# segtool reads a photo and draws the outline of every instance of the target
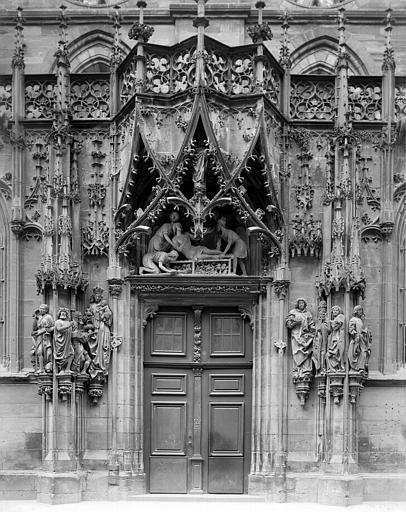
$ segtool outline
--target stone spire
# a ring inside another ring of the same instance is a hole
[[[137,2],[137,6],[139,9],[139,21],[133,24],[129,31],[129,38],[134,39],[139,42],[143,42],[147,43],[152,35],[154,31],[154,27],[151,26],[144,23],[144,9],[147,5],[146,0],[140,0]]]
[[[290,43],[288,32],[289,28],[290,28],[289,21],[290,18],[286,10],[281,18],[282,20],[283,37],[281,42],[282,42],[280,50],[280,58],[279,60],[282,67],[286,70],[291,68],[291,61],[289,45]]]
[[[193,26],[197,28],[197,39],[196,62],[196,85],[204,85],[205,81],[205,74],[204,70],[205,64],[205,46],[204,42],[205,28],[209,25],[209,21],[205,14],[205,4],[208,0],[195,0],[197,4],[197,17],[193,21]]]
[[[339,39],[338,46],[338,53],[336,67],[336,126],[338,127],[342,127],[346,125],[348,120],[348,57],[345,38],[345,9],[341,7],[338,11],[338,16],[337,20],[338,24]]]
[[[12,65],[13,69],[16,68],[24,69],[25,65],[24,60],[24,42],[23,31],[24,27],[23,26],[24,20],[22,14],[23,9],[19,6],[17,9],[17,14],[15,30],[15,41],[14,54],[12,60]]]
[[[265,1],[257,1],[255,6],[258,11],[258,23],[254,25],[248,27],[247,31],[253,42],[254,43],[261,43],[266,40],[271,40],[273,36],[269,23],[263,21],[263,10],[265,6]]]
[[[386,11],[386,16],[384,21],[385,25],[385,47],[383,59],[382,69],[383,71],[390,70],[395,70],[394,50],[392,46],[392,25],[393,21],[392,14],[392,9],[388,8]]]
[[[120,40],[121,21],[120,8],[117,4],[116,6],[115,4],[113,13],[111,17],[114,30],[114,40],[111,53],[110,60],[110,68],[112,72],[118,67],[121,62],[121,52],[119,44]]]

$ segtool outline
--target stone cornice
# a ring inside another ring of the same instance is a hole
[[[173,23],[180,18],[194,19],[196,12],[196,5],[192,4],[171,4],[168,9],[162,9],[146,10],[144,14],[144,22],[155,25]],[[245,19],[249,24],[257,22],[257,13],[250,5],[244,4],[235,6],[228,4],[209,5],[209,3],[206,7],[206,17],[211,18],[234,18]],[[336,25],[336,10],[317,9],[297,10],[289,11],[290,24],[315,24],[319,23]],[[80,24],[86,24],[90,25],[111,22],[110,17],[112,9],[90,9],[85,8],[69,8],[67,12],[71,25]],[[58,25],[59,9],[24,9],[25,26],[36,25]],[[346,12],[346,25],[357,24],[368,25],[375,24],[381,26],[385,14],[385,10],[355,10]],[[122,5],[120,12],[123,17],[122,25],[127,26],[138,20],[139,14],[138,9],[127,9]],[[274,26],[279,26],[282,11],[268,9],[263,11],[263,20]],[[15,25],[16,11],[4,9],[0,11],[0,26]],[[393,16],[396,21],[395,27],[406,24],[406,10],[398,10],[393,12]]]

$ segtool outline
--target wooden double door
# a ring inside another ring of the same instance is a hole
[[[147,323],[145,341],[145,398],[144,403],[145,463],[150,493],[246,493],[250,458],[252,343],[252,333],[249,324],[236,308],[206,308],[196,306],[188,308],[160,308],[156,315]]]

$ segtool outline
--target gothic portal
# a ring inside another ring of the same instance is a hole
[[[312,501],[345,505],[382,499],[406,499],[405,390],[406,341],[405,164],[406,69],[404,59],[406,11],[400,0],[384,11],[380,0],[283,1],[277,10],[261,1],[224,4],[215,0],[173,4],[167,2],[72,0],[56,11],[50,1],[30,0],[25,11],[4,0],[0,88],[1,141],[0,170],[0,360],[1,446],[0,497],[34,499],[54,503],[84,500],[130,498],[144,493],[251,494],[272,501]]]

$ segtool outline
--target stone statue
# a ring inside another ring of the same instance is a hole
[[[222,251],[222,255],[226,255],[231,248],[231,254],[233,258],[233,273],[237,273],[237,264],[239,264],[242,274],[245,275],[247,274],[245,264],[243,260],[247,257],[247,246],[245,242],[240,238],[238,234],[230,229],[226,228],[226,220],[223,216],[217,220],[217,229],[220,237],[217,243],[217,249],[220,249],[221,245],[221,240],[224,240],[226,243],[226,248]]]
[[[315,336],[313,346],[313,350],[312,357],[314,366],[317,374],[319,374],[325,370],[326,364],[326,355],[328,340],[328,336],[331,332],[329,323],[327,319],[327,305],[325,301],[321,301],[318,308],[318,320],[315,327]]]
[[[42,357],[41,348],[42,348],[37,335],[38,327],[38,322],[41,315],[39,309],[36,309],[33,315],[33,322],[31,334],[32,341],[31,356],[31,362],[36,373],[40,371],[40,358]]]
[[[369,330],[364,323],[364,315],[362,306],[358,305],[354,307],[352,319],[351,317],[349,324],[349,330],[350,340],[348,352],[348,358],[350,369],[356,371],[367,374],[368,372],[368,363],[371,351],[371,345],[372,337]]]
[[[331,314],[332,317],[330,325],[331,331],[327,349],[327,369],[332,372],[339,372],[344,371],[344,361],[345,339],[344,325],[345,319],[343,312],[340,306],[336,305],[332,307]]]
[[[98,287],[94,287],[88,313],[91,313],[91,322],[96,336],[91,336],[88,334],[87,338],[89,350],[89,354],[92,360],[89,369],[90,377],[95,378],[100,373],[107,374],[110,360],[111,342],[112,311],[105,300],[102,300],[103,290]],[[86,330],[89,334],[89,329]]]
[[[54,322],[53,318],[49,313],[49,306],[43,303],[39,308],[39,313],[36,325],[37,329],[33,331],[33,337],[35,338],[36,356],[38,358],[39,368],[39,372],[52,372],[52,341],[54,326]]]
[[[220,250],[210,249],[204,246],[193,246],[191,242],[193,236],[189,233],[183,233],[182,227],[179,223],[176,227],[176,235],[172,238],[172,243],[176,250],[181,253],[189,260],[194,260],[209,259],[217,257],[222,254]]]
[[[152,253],[147,253],[143,256],[142,261],[143,265],[139,269],[139,274],[142,275],[145,273],[154,274],[159,274],[160,272],[167,273],[172,273],[177,272],[165,266],[178,259],[178,252],[174,250],[169,252],[159,251]]]
[[[293,359],[294,364],[293,371],[293,379],[299,379],[305,377],[310,377],[312,372],[312,347],[315,335],[315,327],[312,315],[307,309],[307,302],[302,298],[298,298],[295,305],[295,308],[290,311],[286,321],[286,326],[291,332],[291,339]]]
[[[74,324],[69,318],[69,310],[65,308],[60,308],[54,328],[54,358],[56,362],[56,366],[59,374],[69,373],[74,356],[74,351],[72,343],[72,328]]]
[[[173,244],[171,238],[176,234],[176,230],[179,225],[180,227],[179,218],[179,213],[175,211],[170,214],[170,222],[162,224],[151,238],[148,245],[147,253],[153,253],[162,251],[166,252],[172,247],[176,248]]]
[[[71,367],[71,371],[81,374],[87,374],[88,369],[91,363],[91,359],[85,347],[85,337],[83,331],[83,319],[82,315],[79,311],[75,311],[72,315],[73,320],[72,335],[72,341],[74,352],[74,356]]]

